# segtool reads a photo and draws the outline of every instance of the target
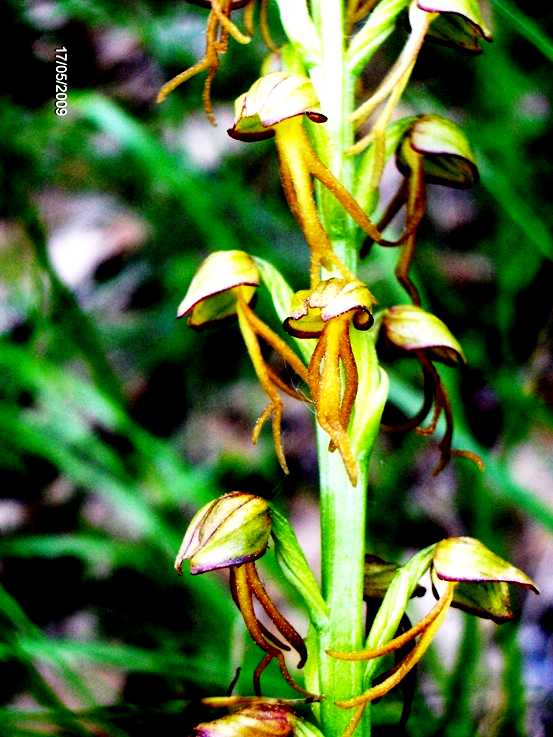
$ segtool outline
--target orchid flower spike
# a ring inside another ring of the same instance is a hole
[[[434,315],[414,305],[397,305],[385,311],[382,320],[382,333],[385,340],[402,354],[414,356],[422,366],[424,381],[424,398],[422,407],[416,415],[405,423],[395,427],[386,427],[387,431],[405,432],[416,428],[420,435],[433,435],[443,411],[446,422],[446,430],[439,444],[440,459],[434,471],[435,476],[444,469],[452,456],[464,457],[476,464],[479,469],[483,471],[483,463],[478,455],[470,451],[453,449],[452,442],[454,425],[452,409],[447,392],[433,363],[438,362],[451,366],[458,366],[465,363],[465,356],[459,343],[442,321]],[[434,403],[434,412],[430,425],[422,430],[419,426],[429,414]]]
[[[260,497],[235,490],[207,504],[196,513],[187,530],[175,561],[175,569],[181,575],[184,560],[190,561],[190,573],[194,575],[223,568],[229,568],[231,594],[243,618],[250,637],[266,653],[254,673],[254,692],[259,696],[261,692],[260,678],[263,672],[272,660],[276,659],[285,681],[295,690],[312,699],[317,698],[296,684],[288,670],[283,652],[295,648],[300,658],[298,667],[303,667],[307,658],[307,650],[303,639],[277,608],[265,589],[256,569],[255,561],[265,553],[271,532],[271,516],[268,503]],[[259,621],[252,602],[256,599],[277,630],[277,637]]]
[[[350,329],[367,330],[373,325],[372,308],[376,301],[366,285],[356,279],[347,280],[333,278],[319,282],[315,289],[297,292],[294,296],[291,315],[285,320],[284,327],[291,334],[298,338],[317,338],[317,344],[312,354],[308,369],[308,382],[317,413],[317,421],[330,438],[330,449],[338,449],[341,455],[349,477],[354,487],[357,482],[357,462],[352,451],[348,433],[348,427],[358,388],[358,373],[350,338]]]
[[[415,254],[417,230],[426,211],[426,184],[434,184],[461,189],[471,188],[478,180],[478,173],[473,152],[462,130],[453,122],[439,115],[429,114],[415,117],[406,130],[396,151],[396,165],[405,178],[389,203],[378,224],[379,230],[384,230],[405,204],[406,211],[404,232],[396,241],[379,241],[382,246],[402,246],[402,251],[396,269],[396,276],[415,305],[421,304],[419,294],[409,275],[410,268]],[[361,258],[366,254],[366,250],[361,249]]]
[[[354,278],[334,252],[329,238],[319,219],[313,192],[313,178],[319,180],[333,195],[367,235],[376,240],[380,240],[380,233],[353,197],[318,157],[312,146],[303,124],[303,119],[307,118],[313,123],[324,123],[327,119],[320,109],[319,99],[311,81],[306,77],[280,72],[270,72],[255,82],[250,89],[236,100],[234,126],[227,131],[231,137],[243,141],[254,141],[274,137],[278,152],[282,185],[290,208],[301,227],[311,252],[311,286],[315,287],[319,281],[321,266],[340,275],[344,279]]]
[[[229,36],[241,44],[247,44],[251,41],[250,36],[243,34],[230,18],[232,12],[244,7],[253,9],[253,0],[187,0],[193,4],[210,9],[206,29],[206,45],[204,57],[198,62],[173,78],[160,89],[157,98],[158,103],[162,103],[173,90],[199,73],[207,72],[203,93],[203,107],[211,124],[216,125],[215,117],[211,100],[211,86],[218,69],[220,61],[220,56],[227,52]],[[251,11],[249,15],[251,21]]]
[[[398,651],[419,638],[416,644],[382,681],[370,688],[364,694],[336,703],[339,708],[356,710],[344,734],[351,735],[359,721],[367,704],[385,695],[403,680],[421,659],[436,635],[450,606],[457,606],[478,616],[493,619],[497,624],[512,619],[509,597],[509,584],[539,592],[533,581],[522,571],[497,556],[479,541],[469,537],[451,537],[436,544],[429,562],[434,591],[438,601],[428,614],[407,631],[378,647],[363,651],[349,653],[330,651],[332,657],[345,660],[372,660]]]
[[[303,402],[304,396],[286,382],[266,362],[261,349],[261,341],[273,349],[301,380],[307,383],[308,376],[306,367],[288,345],[261,320],[256,316],[250,305],[260,282],[259,272],[254,260],[243,251],[231,250],[213,252],[204,260],[192,281],[187,292],[178,309],[178,317],[187,316],[190,327],[200,328],[229,317],[237,316],[240,330],[258,379],[269,400],[269,404],[257,420],[252,433],[252,443],[256,443],[265,422],[271,417],[275,452],[284,472],[289,473],[282,445],[281,430],[283,404],[278,390]]]

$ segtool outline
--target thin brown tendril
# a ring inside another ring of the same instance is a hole
[[[436,369],[428,357],[422,351],[418,351],[417,356],[425,371],[433,377],[434,386],[435,410],[431,424],[428,428],[416,430],[419,434],[430,435],[435,431],[440,414],[444,412],[446,427],[444,434],[438,445],[440,452],[440,458],[432,473],[435,477],[446,467],[452,456],[465,458],[475,464],[481,472],[485,467],[481,457],[471,451],[453,449],[452,444],[454,425],[453,414],[449,397]]]
[[[290,651],[291,647],[277,638],[262,622],[258,621],[259,626],[265,638],[281,649],[286,651]],[[239,606],[236,589],[235,577],[231,574],[229,577],[229,585],[232,597],[237,607]]]
[[[326,651],[330,656],[341,660],[356,661],[362,661],[374,659],[389,654],[398,650],[406,645],[423,632],[431,625],[440,614],[444,608],[448,606],[448,596],[442,596],[426,616],[405,632],[381,646],[362,651],[350,652]]]
[[[284,656],[281,650],[273,646],[264,636],[254,610],[252,597],[253,593],[248,576],[248,563],[230,568],[231,584],[235,591],[237,604],[244,620],[247,629],[254,642],[266,653],[254,673],[254,688],[256,695],[261,695],[260,680],[261,675],[272,659],[276,659],[282,675],[287,683],[295,690],[313,700],[319,700],[319,697],[307,691],[295,683],[288,670]]]
[[[388,678],[368,690],[363,695],[346,700],[336,702],[337,707],[347,709],[367,704],[383,696],[400,683],[418,662],[427,650],[441,624],[448,609],[451,604],[457,582],[448,582],[445,591],[435,606],[440,608],[437,615],[427,627],[417,644],[397,666],[393,668]]]
[[[321,182],[333,195],[342,206],[351,216],[362,230],[373,239],[378,241],[382,237],[376,226],[365,213],[357,202],[350,193],[344,186],[320,160],[312,147],[303,127],[300,120],[300,125],[297,129],[302,132],[297,134],[301,136],[303,155],[307,166],[311,174]]]
[[[426,434],[426,430],[418,427],[426,418],[432,407],[434,400],[434,374],[426,369],[425,364],[421,364],[423,372],[423,404],[417,413],[411,418],[402,423],[395,425],[389,425],[382,423],[381,427],[384,432],[405,433],[415,429],[418,434]],[[434,428],[430,434],[433,434],[435,427]],[[432,423],[434,422],[434,417]]]
[[[245,301],[241,300],[243,310],[250,324],[255,331],[269,346],[273,348],[304,382],[307,382],[307,370],[305,366],[288,345],[261,320],[257,316]]]
[[[262,38],[268,49],[275,52],[279,49],[274,42],[271,36],[268,20],[268,13],[267,6],[268,0],[260,0],[260,4],[259,25]]]
[[[303,639],[295,629],[283,616],[276,607],[268,595],[258,574],[254,562],[245,563],[248,578],[248,582],[255,596],[277,629],[283,636],[294,648],[300,656],[300,661],[297,667],[302,668],[307,659],[307,650]]]
[[[272,382],[265,363],[256,333],[249,320],[248,308],[244,300],[237,299],[236,309],[241,332],[258,379],[270,402],[257,420],[252,433],[252,443],[256,443],[263,426],[267,419],[272,418],[272,431],[276,455],[285,474],[289,473],[282,445],[281,432],[281,425],[283,409],[283,405],[279,395]]]
[[[212,0],[209,5],[211,9],[208,18],[206,30],[206,44],[204,58],[189,68],[174,77],[161,88],[157,97],[157,103],[163,102],[173,90],[199,73],[206,71],[207,75],[204,84],[202,96],[204,110],[211,124],[216,125],[216,121],[211,100],[211,89],[213,80],[218,70],[220,62],[220,56],[227,52],[229,35],[242,45],[250,42],[250,37],[242,33],[229,17],[232,10],[236,7],[243,7],[240,2],[237,6],[230,0]]]

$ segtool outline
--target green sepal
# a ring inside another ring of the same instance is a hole
[[[176,558],[175,569],[180,575],[184,560],[190,561],[190,572],[194,575],[217,569],[238,565],[255,560],[262,556],[266,550],[271,530],[271,517],[267,501],[260,497],[235,490],[203,506],[195,515],[189,524]]]
[[[294,733],[295,737],[324,737],[323,733],[319,729],[319,728],[312,723],[306,720],[296,716],[294,724]]]
[[[328,621],[328,609],[322,597],[319,586],[300,546],[294,531],[288,521],[274,506],[270,505],[272,521],[272,535],[275,545],[275,556],[286,578],[301,596],[305,603],[309,614],[310,620],[317,629],[325,627]]]
[[[510,605],[509,584],[527,588],[539,593],[535,583],[522,571],[498,556],[477,539],[469,537],[452,537],[444,540],[437,544],[432,567],[432,579],[434,588],[439,591],[440,586],[439,581],[452,581],[459,582],[454,593],[453,605],[483,618],[487,618],[499,623],[512,619],[513,615]]]
[[[235,119],[233,127],[226,132],[233,138],[245,141],[253,141],[274,136],[274,126],[283,121],[299,115],[305,115],[315,122],[326,122],[326,117],[321,113],[319,98],[311,81],[308,77],[282,72],[272,72],[261,77],[244,93],[237,98],[235,104]]]
[[[236,313],[236,302],[239,295],[247,304],[252,300],[260,279],[257,267],[253,259],[245,251],[236,250],[214,251],[203,261],[193,278],[185,296],[178,307],[177,318],[188,316],[188,324],[192,327],[202,327],[210,323],[230,317]]]
[[[482,16],[479,0],[418,0],[417,5],[421,10],[440,13],[439,17],[432,22],[427,35],[435,40],[448,45],[458,47],[470,53],[480,53],[482,50],[479,42],[483,39],[488,42],[492,40],[492,35]]]
[[[376,555],[368,554],[365,556],[364,577],[364,599],[382,600],[384,597],[393,579],[400,566],[394,563],[388,562]],[[412,594],[412,597],[419,597],[424,595],[426,590],[424,587],[417,584]]]
[[[406,132],[396,154],[396,163],[401,172],[408,176],[410,169],[410,149],[421,155],[423,159],[425,182],[463,189],[473,186],[478,180],[478,172],[473,151],[462,129],[451,120],[434,114],[416,116]]]
[[[465,362],[465,357],[461,346],[443,322],[433,314],[426,311],[416,305],[406,304],[392,307],[385,311],[382,318],[382,332],[386,339],[393,346],[407,352],[425,351],[432,360],[436,360],[451,366],[455,366]]]
[[[522,571],[498,556],[477,539],[470,537],[463,536],[448,538],[437,544],[433,564],[436,573],[441,580],[479,583],[484,582],[504,582],[513,584],[539,592],[534,582]]]

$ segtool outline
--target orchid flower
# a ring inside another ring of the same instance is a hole
[[[267,363],[262,352],[261,343],[266,344],[275,351],[300,379],[307,383],[308,376],[306,367],[286,343],[254,313],[250,305],[260,281],[258,269],[253,259],[242,250],[216,251],[205,259],[193,279],[185,296],[178,309],[178,317],[188,316],[188,325],[197,328],[237,315],[240,330],[259,381],[270,402],[256,422],[252,435],[252,442],[256,443],[266,421],[271,417],[275,452],[284,472],[289,473],[282,445],[281,428],[283,404],[279,394],[279,390],[303,402],[304,397],[277,374]]]
[[[333,278],[319,282],[315,289],[299,291],[294,297],[291,315],[285,320],[284,328],[297,338],[317,338],[317,343],[311,357],[308,369],[308,382],[316,409],[318,423],[330,438],[330,448],[339,450],[353,486],[357,484],[357,464],[348,435],[348,427],[358,388],[358,371],[350,340],[350,329],[367,330],[373,323],[371,310],[376,300],[367,287],[358,279],[348,280]]]
[[[321,266],[332,272],[337,272],[342,278],[349,279],[352,275],[334,252],[329,238],[320,221],[314,197],[313,177],[328,189],[366,234],[375,240],[380,240],[380,233],[353,197],[320,159],[313,148],[303,124],[303,119],[307,118],[313,123],[324,123],[327,118],[321,111],[319,100],[314,87],[308,78],[281,72],[272,72],[262,77],[245,93],[235,101],[235,124],[228,132],[231,137],[244,141],[254,141],[274,136],[279,158],[281,181],[289,206],[301,227],[311,252],[311,286],[315,287],[319,281]]]
[[[453,414],[447,392],[434,365],[435,361],[457,367],[465,362],[464,354],[460,345],[444,323],[434,315],[414,305],[397,305],[385,311],[382,320],[382,330],[385,339],[402,353],[416,357],[422,367],[424,379],[424,399],[422,407],[415,416],[402,425],[385,429],[403,432],[416,428],[420,435],[432,435],[435,431],[442,411],[446,421],[446,430],[439,444],[440,459],[434,471],[434,475],[438,474],[447,464],[452,456],[464,457],[476,464],[479,469],[483,470],[483,461],[474,452],[452,448],[453,428]],[[429,427],[422,429],[419,426],[429,414],[433,404],[435,408]]]
[[[313,699],[317,698],[295,683],[288,670],[283,652],[294,648],[300,657],[298,668],[304,667],[307,657],[307,650],[303,639],[277,608],[265,589],[256,569],[255,561],[265,553],[271,532],[271,516],[268,503],[260,497],[239,491],[235,491],[224,495],[201,508],[192,519],[184,537],[175,562],[175,570],[181,575],[183,562],[189,559],[191,575],[224,568],[229,568],[231,595],[243,618],[250,637],[266,653],[253,674],[254,692],[258,697],[261,693],[260,679],[263,672],[272,660],[276,659],[285,681],[295,690]],[[253,603],[255,597],[278,632],[277,637],[259,621]]]
[[[378,224],[379,229],[384,230],[405,204],[406,211],[404,232],[396,241],[380,240],[380,246],[402,246],[402,251],[396,269],[396,276],[416,306],[420,304],[419,294],[409,275],[410,268],[415,254],[417,229],[426,211],[426,184],[435,184],[461,189],[469,188],[479,180],[474,155],[466,138],[460,128],[453,122],[437,115],[420,115],[412,120],[402,138],[396,152],[396,165],[405,177],[396,193],[392,198]],[[361,256],[366,255],[366,249],[361,249]]]

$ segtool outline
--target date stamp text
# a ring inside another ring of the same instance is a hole
[[[68,111],[67,93],[68,91],[68,53],[66,47],[56,48],[55,57],[55,112],[57,116],[62,117],[66,116]]]

